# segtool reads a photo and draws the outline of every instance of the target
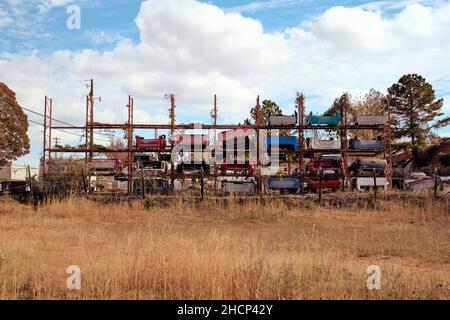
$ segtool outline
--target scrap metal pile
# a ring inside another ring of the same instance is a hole
[[[47,145],[45,131],[66,127],[44,126],[44,152],[50,159],[52,152],[84,153],[88,169],[89,191],[96,192],[112,191],[133,194],[159,193],[164,194],[201,188],[202,194],[205,190],[223,194],[238,193],[246,194],[299,193],[375,188],[387,189],[391,185],[392,169],[390,158],[391,141],[389,103],[387,102],[385,116],[364,115],[349,120],[345,106],[333,115],[305,115],[303,94],[297,94],[296,109],[293,115],[270,115],[261,121],[261,106],[257,97],[255,120],[254,124],[236,125],[217,124],[217,98],[214,99],[213,125],[175,124],[175,95],[168,96],[171,103],[169,124],[135,124],[133,118],[133,99],[129,96],[128,111],[128,121],[124,124],[104,124],[93,122],[93,90],[91,90],[86,106],[86,126],[70,128],[86,130],[86,142],[83,148],[53,148]],[[96,150],[93,141],[93,131],[102,129],[117,130],[126,130],[127,147],[121,150],[104,148]],[[370,130],[378,133],[375,140],[359,139],[356,133],[360,130]],[[106,155],[124,154],[128,160],[95,158],[94,153]],[[142,134],[135,134],[135,130],[155,130],[155,137],[151,139]],[[168,135],[158,135],[157,130],[166,130]],[[196,133],[186,133],[187,130],[196,130]]]

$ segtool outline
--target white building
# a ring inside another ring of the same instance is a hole
[[[0,167],[0,181],[25,181],[28,176],[27,170],[27,166],[21,165],[8,165],[10,166],[6,166]],[[34,167],[30,167],[30,169],[31,177],[35,177],[37,178],[39,174],[39,169]]]

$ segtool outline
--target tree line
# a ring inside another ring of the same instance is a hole
[[[392,136],[395,149],[408,151],[412,152],[413,158],[417,161],[419,149],[427,145],[440,142],[441,138],[435,131],[450,124],[450,117],[446,117],[442,109],[444,100],[436,98],[435,92],[431,84],[427,82],[425,78],[418,74],[408,74],[403,76],[395,83],[387,89],[387,95],[373,88],[361,97],[353,98],[350,93],[344,92],[340,97],[336,98],[330,107],[325,111],[324,115],[332,115],[341,110],[345,104],[348,116],[353,118],[359,115],[386,115],[386,103],[388,98],[390,104]],[[262,104],[260,114],[260,123],[265,123],[269,115],[282,115],[282,110],[276,103],[270,100],[265,100]],[[349,133],[363,139],[375,139],[376,132],[369,130],[359,130]],[[252,108],[250,115],[251,119],[256,120],[256,108]],[[251,120],[246,118],[245,123],[249,124]]]

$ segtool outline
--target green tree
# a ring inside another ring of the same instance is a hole
[[[436,100],[435,92],[431,84],[427,83],[426,79],[417,74],[409,74],[401,77],[398,82],[392,85],[388,90],[391,101],[391,111],[393,118],[393,129],[394,137],[398,139],[406,137],[410,139],[409,142],[413,151],[413,157],[417,164],[418,156],[418,149],[427,143],[430,138],[433,138],[433,129],[437,129],[450,124],[450,117],[442,118],[445,114],[441,111],[443,104],[443,99]]]
[[[336,98],[330,108],[328,109],[324,112],[324,116],[331,116],[337,113],[342,114],[342,110],[346,105],[347,114],[347,118],[349,119],[354,116],[356,112],[353,106],[353,102],[352,101],[351,96],[348,92],[344,92],[340,97]],[[328,136],[329,135],[333,135],[337,132],[338,128],[337,127],[333,129],[326,130]],[[352,134],[352,132],[349,133]]]
[[[19,157],[29,153],[30,143],[27,133],[29,125],[26,115],[16,100],[16,94],[5,84],[0,82],[0,165],[6,165]]]
[[[333,115],[337,113],[341,114],[341,111],[344,107],[346,103],[347,105],[347,117],[352,116],[356,114],[356,112],[354,108],[351,96],[348,92],[344,92],[341,96],[335,99],[333,103],[329,109],[325,111],[324,116],[329,116]]]
[[[386,103],[386,97],[379,91],[371,88],[370,91],[363,96],[353,99],[351,95],[347,92],[343,93],[339,98],[336,98],[332,105],[323,115],[329,116],[333,115],[337,112],[340,114],[346,103],[347,107],[347,119],[355,121],[358,115],[383,115],[385,110]],[[357,137],[361,139],[375,139],[379,133],[379,131],[367,130],[350,130],[349,134],[354,137]]]
[[[269,115],[282,115],[282,111],[280,107],[274,102],[270,100],[264,100],[260,109],[260,114],[259,123],[260,125],[264,125],[268,122]],[[244,120],[244,125],[249,125],[253,123],[256,123],[256,107],[253,107],[250,112],[251,117],[252,121],[249,119]],[[279,133],[280,136],[285,136],[289,135],[289,130],[280,130]],[[271,132],[269,129],[267,133],[267,134],[271,136]]]
[[[268,119],[269,115],[282,115],[282,111],[280,107],[274,102],[270,100],[264,100],[260,109],[260,113],[259,122],[260,125],[265,125]],[[251,120],[252,118],[254,123],[255,122],[256,124],[256,107],[253,107],[250,112]],[[250,119],[247,119],[243,122],[248,125],[252,123]]]

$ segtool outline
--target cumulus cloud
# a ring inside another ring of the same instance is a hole
[[[309,111],[323,111],[344,89],[354,93],[368,90],[373,87],[383,91],[403,74],[413,72],[422,73],[430,82],[447,77],[450,73],[448,54],[450,47],[450,5],[426,6],[416,3],[405,6],[397,15],[384,16],[382,11],[362,8],[333,7],[309,22],[296,27],[271,33],[265,32],[260,22],[233,12],[226,12],[212,5],[192,0],[149,0],[142,3],[136,22],[140,32],[140,42],[134,43],[128,39],[121,39],[114,49],[106,51],[85,50],[79,51],[58,51],[48,56],[31,55],[27,56],[4,54],[5,59],[0,61],[0,76],[17,92],[19,100],[24,106],[40,107],[45,93],[52,95],[57,102],[59,117],[77,123],[83,123],[84,111],[83,106],[84,80],[91,78],[96,79],[96,92],[102,96],[102,102],[97,104],[95,117],[97,121],[125,122],[126,116],[125,104],[129,92],[135,97],[136,121],[166,123],[168,102],[162,98],[167,93],[175,93],[177,97],[177,118],[179,122],[197,119],[208,120],[214,93],[219,96],[221,122],[236,122],[248,117],[249,110],[255,103],[256,95],[275,100],[294,100],[296,91],[307,93]]]

